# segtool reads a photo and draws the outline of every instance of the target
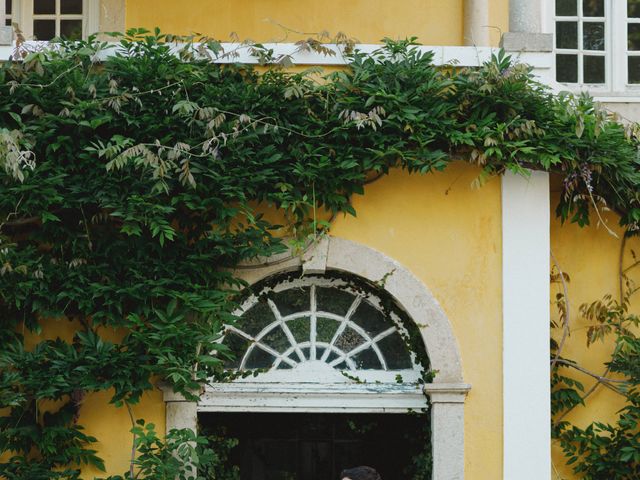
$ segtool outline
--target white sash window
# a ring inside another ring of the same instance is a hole
[[[634,92],[640,87],[640,0],[554,0],[553,4],[555,43],[555,68],[557,81],[568,86],[585,87],[597,94],[605,92],[617,93]]]
[[[6,12],[6,25],[17,24],[27,39],[47,41],[57,37],[73,40],[86,38],[99,30],[99,0],[4,0]]]

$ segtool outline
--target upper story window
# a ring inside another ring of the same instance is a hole
[[[11,26],[13,21],[12,18],[12,0],[5,0],[5,26]]]
[[[43,41],[47,41],[57,37],[73,40],[86,38],[89,32],[97,32],[97,9],[95,4],[100,3],[94,0],[5,0],[6,16],[6,25],[17,23],[27,39],[33,39]]]
[[[640,0],[628,0],[627,5],[627,23],[626,27],[627,37],[627,46],[626,50],[627,54],[627,62],[628,84],[640,84]]]
[[[559,83],[582,85],[597,91],[627,91],[640,84],[640,0],[555,0],[554,12],[555,17],[556,79]]]

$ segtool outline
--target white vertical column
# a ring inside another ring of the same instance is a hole
[[[464,45],[471,46],[489,46],[490,42],[489,29],[489,0],[465,0],[464,5]]]
[[[540,0],[509,0],[509,32],[504,33],[501,41],[501,45],[506,51],[517,52],[553,52],[553,34],[542,34],[542,6],[543,2]]]
[[[449,391],[445,389],[441,391],[433,391],[429,393],[431,405],[431,433],[433,462],[432,469],[432,480],[464,480],[464,403],[466,394],[465,390],[455,390]]]
[[[189,429],[197,433],[197,403],[184,400],[166,401],[166,431],[168,432],[173,429]]]
[[[507,172],[502,178],[503,320],[503,463],[505,480],[549,480],[551,475],[550,446],[550,372],[549,365],[550,305],[550,207],[548,174],[544,172],[532,172],[528,178]]]
[[[542,2],[538,0],[510,0],[509,5],[509,32],[541,33],[541,8]]]

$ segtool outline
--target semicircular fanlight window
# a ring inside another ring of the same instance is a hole
[[[234,352],[235,360],[227,366],[241,370],[256,369],[278,370],[295,368],[309,362],[320,362],[336,370],[358,370],[399,371],[417,369],[415,357],[409,350],[403,337],[406,333],[398,315],[383,308],[379,297],[368,291],[354,288],[346,279],[306,276],[300,279],[288,280],[266,287],[256,295],[249,298],[237,314],[239,318],[233,326],[228,326],[224,342]]]

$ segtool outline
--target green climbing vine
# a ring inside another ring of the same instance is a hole
[[[557,294],[559,321],[552,325],[562,333],[559,341],[552,337],[552,384],[551,403],[553,416],[552,433],[554,440],[558,442],[575,473],[588,480],[603,480],[607,479],[632,480],[640,476],[640,337],[638,333],[640,318],[632,309],[632,301],[639,289],[630,276],[639,264],[635,251],[631,250],[633,261],[626,269],[620,261],[620,291],[618,296],[607,294],[601,300],[581,305],[578,314],[587,321],[586,348],[597,342],[608,342],[612,347],[610,357],[603,372],[593,372],[583,367],[579,362],[565,357],[563,347],[568,334],[571,330],[568,292],[569,276],[557,266],[552,279],[562,285],[562,292]],[[584,427],[577,426],[568,421],[567,416],[577,407],[586,405],[586,400],[599,388],[607,388],[623,398],[624,406],[617,413],[616,422],[608,423],[597,419]],[[594,380],[593,386],[586,391],[582,382],[576,380],[575,372]],[[621,247],[621,260],[624,256],[626,243],[623,239]]]
[[[223,360],[230,352],[217,342],[223,324],[231,321],[240,282],[229,273],[239,262],[284,251],[286,243],[273,233],[282,229],[259,214],[258,203],[284,211],[287,229],[299,239],[328,230],[328,223],[315,221],[316,209],[355,215],[350,198],[363,192],[368,178],[399,168],[422,174],[445,169],[455,159],[479,166],[478,184],[508,170],[526,175],[526,168],[555,172],[565,180],[556,213],[563,219],[584,225],[604,207],[617,211],[628,234],[636,234],[640,220],[638,129],[615,122],[588,97],[555,96],[534,80],[529,69],[501,53],[478,69],[434,67],[431,53],[420,53],[412,41],[386,41],[373,55],[360,54],[345,40],[349,67],[321,78],[319,71],[287,72],[287,60],[256,44],[250,48],[265,68],[212,62],[225,54],[219,41],[186,39],[180,48],[165,34],[131,29],[114,47],[96,40],[57,44],[55,49],[17,52],[16,59],[0,67],[0,409],[0,475],[10,479],[79,479],[82,464],[105,468],[81,425],[83,398],[93,392],[108,391],[114,404],[129,410],[159,379],[189,398],[207,379],[224,380]],[[153,426],[131,415],[135,450],[129,471],[117,478],[189,478],[190,466],[217,461],[207,444],[178,430],[159,440]],[[40,340],[33,348],[25,346],[43,331],[51,319],[67,322],[76,330],[71,339]],[[104,334],[106,326],[123,333],[117,341]],[[300,47],[322,50],[323,46],[310,40]]]

